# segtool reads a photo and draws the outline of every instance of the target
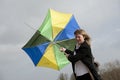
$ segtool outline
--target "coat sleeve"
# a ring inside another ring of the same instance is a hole
[[[71,62],[78,62],[76,61],[84,59],[90,56],[89,48],[84,46],[82,47],[78,50],[77,49],[76,55],[70,55],[68,56],[68,60]]]
[[[74,54],[74,51],[72,51],[67,49],[66,48],[65,53],[72,55]]]

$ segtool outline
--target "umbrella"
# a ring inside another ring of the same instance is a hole
[[[47,15],[44,20],[42,24],[38,30],[35,33],[29,41],[24,45],[22,49],[26,52],[33,62],[35,66],[38,66],[50,68],[57,70],[59,70],[66,66],[69,62],[63,53],[64,52],[60,52],[60,50],[59,50],[61,46],[69,49],[73,50],[75,44],[74,33],[75,30],[80,28],[76,21],[74,16],[72,14],[59,12],[52,9],[49,9]]]

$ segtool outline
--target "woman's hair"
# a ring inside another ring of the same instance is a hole
[[[74,33],[74,35],[80,34],[83,35],[84,39],[88,44],[90,47],[91,43],[91,39],[89,35],[87,34],[85,30],[81,29],[77,29]]]

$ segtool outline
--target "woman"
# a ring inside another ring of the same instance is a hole
[[[67,49],[62,47],[61,49],[60,47],[60,51],[65,52],[65,54],[68,59],[72,64],[74,75],[75,73],[76,80],[91,80],[95,79],[93,80],[101,80],[101,79],[97,72],[95,68],[93,59],[94,59],[91,52],[90,42],[90,38],[89,35],[84,31],[86,30],[81,29],[79,30],[77,30],[74,32],[75,38],[77,42],[75,46],[75,47],[74,51],[71,51]],[[92,74],[93,78],[91,77],[90,73]]]

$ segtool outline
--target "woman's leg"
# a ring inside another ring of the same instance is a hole
[[[92,80],[90,74],[88,73],[86,74],[85,74],[81,76],[77,76],[76,80]]]

